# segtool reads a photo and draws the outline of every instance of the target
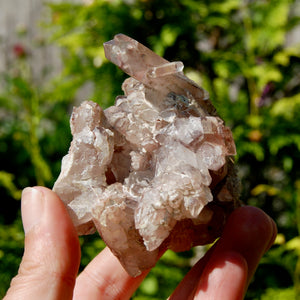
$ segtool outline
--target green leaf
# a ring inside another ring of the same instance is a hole
[[[288,134],[282,135],[275,135],[270,137],[268,142],[269,146],[270,153],[273,155],[275,155],[277,154],[279,150],[292,145],[297,145],[295,146],[299,149],[297,150],[300,151],[300,134],[286,133]]]
[[[153,276],[149,276],[143,281],[140,287],[140,289],[144,294],[149,295],[153,295],[157,294],[157,293],[159,289],[159,284],[157,278],[156,278]]]
[[[0,186],[4,187],[14,199],[19,200],[21,196],[21,190],[20,190],[15,186],[14,181],[14,175],[5,171],[0,171]]]
[[[264,184],[259,184],[254,188],[252,189],[251,194],[255,196],[257,196],[262,193],[266,193],[270,196],[274,196],[278,194],[279,192],[280,191],[276,188],[272,186]]]
[[[292,239],[287,242],[286,241],[285,247],[287,250],[291,250],[296,251],[300,254],[300,237],[298,236]]]
[[[291,288],[284,288],[280,289],[276,288],[268,288],[261,297],[260,299],[263,300],[289,300],[296,299],[296,293],[293,287],[289,287]]]
[[[152,38],[153,48],[154,52],[161,56],[163,56],[165,52],[166,48],[171,47],[175,42],[180,32],[180,28],[168,25],[164,25],[160,34],[159,40],[155,37]]]
[[[212,3],[210,6],[211,10],[217,12],[221,13],[222,14],[227,14],[234,10],[238,9],[240,5],[240,1],[236,0],[226,0],[228,1],[224,1],[217,3]]]
[[[257,65],[253,66],[250,72],[250,73],[253,77],[257,79],[258,88],[263,89],[267,83],[272,82],[280,82],[282,79],[282,72],[274,65],[272,65],[268,63],[263,63],[265,64]]]
[[[270,110],[270,115],[274,117],[282,117],[287,120],[289,121],[293,121],[293,119],[299,119],[300,103],[300,93],[290,97],[285,97],[280,99],[275,102]]]

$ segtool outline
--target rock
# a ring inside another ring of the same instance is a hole
[[[78,108],[74,108],[71,120],[71,127],[73,138],[69,152],[62,160],[62,171],[53,188],[66,205],[79,234],[88,234],[97,230],[107,245],[118,258],[124,267],[131,276],[137,276],[144,270],[154,266],[160,250],[169,248],[175,251],[185,251],[196,245],[212,243],[221,233],[228,216],[239,204],[239,185],[232,157],[235,153],[235,145],[230,130],[217,114],[206,92],[183,74],[183,65],[180,61],[170,63],[136,41],[120,33],[114,39],[104,45],[107,58],[131,76],[123,84],[122,89],[126,95],[117,97],[115,105],[103,111],[95,102],[84,101]]]

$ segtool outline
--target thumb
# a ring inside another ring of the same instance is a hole
[[[22,217],[25,234],[25,248],[24,253],[17,276],[12,280],[11,285],[4,300],[15,299],[23,299],[27,300],[44,299],[72,299],[73,290],[78,270],[80,259],[80,250],[79,241],[75,229],[64,205],[55,193],[47,188],[40,187],[28,188],[23,190],[21,205]]]

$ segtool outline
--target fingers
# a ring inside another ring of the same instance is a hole
[[[72,299],[75,280],[80,260],[80,249],[76,231],[63,204],[53,191],[41,187],[24,189],[22,196],[22,216],[25,235],[25,250],[18,274],[13,280],[5,300],[14,299]],[[269,249],[273,242],[277,232],[275,223],[264,213],[259,209],[252,207],[242,207],[233,212],[229,218],[221,238],[210,250],[192,269],[174,292],[170,299],[242,299],[249,283],[263,254]],[[84,270],[77,279],[73,299],[129,299],[149,271],[143,272],[139,277],[133,278],[128,275],[114,255],[106,248]]]
[[[128,275],[121,265],[117,258],[112,254],[107,246],[99,255],[95,257],[78,277],[76,282],[74,294],[74,300],[89,299],[94,299],[109,300],[120,299],[124,300],[129,299],[140,284],[149,272],[150,270],[144,272],[139,276],[135,278]]]
[[[247,278],[247,263],[243,256],[236,252],[226,252],[219,256],[212,255],[212,259],[205,268],[197,285],[194,291],[194,297],[191,299],[211,299],[234,300],[243,299]]]
[[[178,299],[242,299],[246,289],[252,277],[263,254],[267,251],[274,241],[277,232],[275,223],[260,209],[252,207],[241,207],[233,212],[229,218],[223,233],[219,241],[210,250],[191,270],[183,280],[170,298],[171,300]]]
[[[274,221],[261,210],[255,207],[245,206],[234,211],[230,217],[220,240],[214,254],[216,256],[222,255],[222,252],[227,251],[235,251],[245,258],[248,267],[247,284],[248,285],[254,273],[263,254],[270,248],[274,241],[277,233],[277,229]]]
[[[40,187],[26,188],[22,194],[21,210],[25,235],[25,250],[18,274],[12,281],[11,286],[4,300],[13,299],[72,299],[73,290],[80,260],[80,249],[77,234],[64,205],[56,195],[55,193],[48,189]]]

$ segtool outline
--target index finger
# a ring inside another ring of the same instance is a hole
[[[142,272],[142,274],[135,278],[130,276],[124,269],[117,258],[112,253],[107,246],[103,251],[94,258],[77,278],[74,293],[74,300],[89,299],[101,299],[106,300],[120,299],[124,300],[129,299],[150,271],[150,269]]]

